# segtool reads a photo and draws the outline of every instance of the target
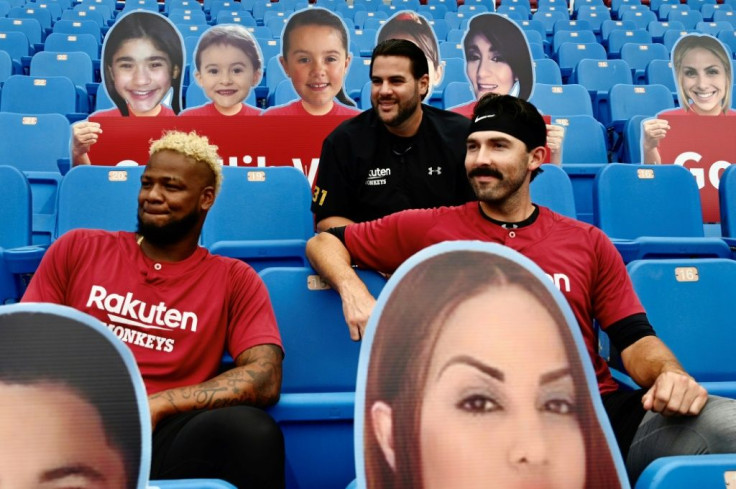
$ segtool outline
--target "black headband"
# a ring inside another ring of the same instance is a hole
[[[542,123],[541,129],[535,124],[529,124],[530,121],[525,121],[518,117],[514,117],[509,114],[499,113],[488,113],[474,116],[469,127],[468,135],[480,131],[495,131],[504,133],[514,137],[524,142],[529,150],[546,145],[546,127],[543,120],[539,117]]]

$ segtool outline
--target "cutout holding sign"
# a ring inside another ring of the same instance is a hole
[[[736,112],[731,109],[733,74],[731,58],[728,49],[717,39],[709,35],[686,34],[674,45],[671,57],[680,108],[659,112],[656,118],[642,121],[641,162],[649,164],[667,163],[685,166],[692,172],[700,188],[704,222],[720,222],[718,203],[718,184],[722,171],[736,159],[736,147],[730,137],[736,124],[731,118]]]

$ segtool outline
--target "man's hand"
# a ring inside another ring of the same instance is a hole
[[[708,400],[708,392],[691,377],[682,371],[665,371],[658,376],[654,383],[642,398],[642,402],[644,409],[660,413],[666,416],[679,415],[698,415]]]
[[[174,407],[168,400],[164,398],[164,393],[159,393],[148,396],[148,399],[151,418],[151,432],[155,431],[157,424],[163,419],[171,414]]]
[[[564,139],[565,131],[563,126],[551,124],[546,124],[547,134],[547,146],[550,151],[550,163],[560,165],[561,163],[562,151],[562,147]]]
[[[344,316],[349,329],[350,336],[353,341],[359,341],[363,338],[365,329],[370,316],[376,302],[375,298],[369,293],[365,287],[355,289],[348,293],[342,293],[342,300]]]

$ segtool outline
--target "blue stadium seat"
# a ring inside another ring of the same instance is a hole
[[[552,44],[552,52],[554,57],[557,57],[557,54],[561,45],[566,42],[579,43],[597,43],[597,39],[592,30],[577,31],[567,30],[556,31],[553,37]]]
[[[586,89],[581,85],[574,84],[562,85],[549,85],[537,83],[530,101],[543,113],[554,117],[558,116],[585,115],[593,116],[592,105]]]
[[[603,168],[596,177],[593,200],[597,226],[609,236],[626,262],[638,259],[681,257],[712,257],[731,258],[730,249],[721,238],[705,238],[699,192],[694,178],[686,168],[675,165],[632,165],[613,163]]]
[[[667,15],[667,20],[672,21],[678,21],[682,22],[686,29],[695,29],[698,23],[703,21],[703,16],[699,11],[687,10],[681,10],[673,10]]]
[[[58,205],[57,224],[54,237],[57,238],[70,230],[80,228],[102,229],[112,231],[135,231],[137,222],[135,209],[138,207],[137,198],[140,188],[140,178],[144,170],[143,166],[114,167],[82,165],[72,168],[61,182],[58,192]]]
[[[703,16],[704,21],[715,21],[714,17],[716,12],[721,11],[733,11],[733,7],[731,5],[723,4],[706,4],[701,7],[701,13]]]
[[[659,84],[667,86],[673,94],[673,101],[677,101],[677,91],[673,69],[671,61],[667,60],[653,59],[647,66],[645,73],[645,79],[647,84]]]
[[[41,51],[32,57],[30,65],[30,75],[36,77],[66,77],[74,83],[77,93],[77,111],[89,113],[89,99],[88,90],[93,89],[96,93],[96,87],[93,88],[95,78],[92,60],[88,54],[79,51],[63,52]]]
[[[616,11],[616,17],[621,20],[623,20],[622,17],[628,12],[634,12],[638,11],[641,12],[650,10],[647,6],[636,3],[626,3],[622,5]]]
[[[457,106],[462,105],[474,100],[475,98],[472,88],[469,82],[464,82],[455,81],[448,83],[443,92],[443,107],[447,110]]]
[[[542,173],[539,173],[531,183],[530,188],[530,193],[532,201],[536,204],[547,207],[556,212],[571,218],[576,219],[576,211],[572,184],[566,172],[559,166],[551,164],[546,164],[542,166]]]
[[[61,19],[54,24],[53,29],[54,33],[70,34],[74,35],[87,34],[94,36],[97,40],[98,44],[100,44],[101,38],[101,28],[96,22],[89,20],[77,20]]]
[[[0,50],[0,87],[4,81],[12,75],[14,71],[14,67],[13,60],[7,52]]]
[[[620,58],[621,50],[624,44],[629,43],[652,43],[651,35],[646,30],[615,30],[610,33],[608,40],[608,54],[610,58]]]
[[[683,4],[679,2],[668,2],[659,7],[658,14],[660,20],[668,20],[669,16],[673,12],[684,10],[689,11],[690,7],[686,4]],[[676,20],[675,18],[671,20]]]
[[[465,61],[461,58],[454,57],[452,58],[443,58],[445,63],[444,74],[441,82],[437,85],[433,87],[433,91],[425,100],[425,102],[434,103],[438,104],[442,101],[445,87],[452,82],[467,82],[465,66]]]
[[[607,164],[599,163],[577,164],[571,164],[563,163],[561,167],[568,175],[572,183],[577,215],[578,220],[594,225],[593,204],[592,200],[593,192],[593,185],[596,174]]]
[[[350,39],[350,43],[356,47],[357,52],[354,51],[354,57],[359,57],[361,56],[370,57],[375,46],[375,44],[377,33],[376,29],[364,29],[360,30],[356,30],[351,33]]]
[[[31,205],[31,190],[27,179],[23,173],[14,166],[0,164],[0,184],[3,189],[3,198],[0,204],[0,250],[31,245],[31,226],[32,222]],[[0,305],[4,302],[5,297],[0,296]],[[2,278],[0,278],[0,290],[3,290],[2,283]]]
[[[618,154],[612,155],[617,159],[614,161],[629,163],[642,163],[642,144],[641,140],[642,130],[642,122],[651,117],[643,115],[635,115],[625,125],[623,146],[621,150]]]
[[[606,135],[604,126],[594,118],[590,116],[578,115],[579,116],[559,117],[552,118],[551,123],[563,126],[565,130],[565,136],[563,142],[562,162],[566,164],[571,163],[607,163],[608,159],[606,143]]]
[[[722,173],[719,184],[719,197],[721,224],[721,231],[722,235],[733,251],[736,258],[736,165],[731,165]]]
[[[207,19],[205,14],[203,11],[196,9],[172,9],[169,13],[168,17],[171,22],[175,24],[207,24]]]
[[[632,76],[634,84],[643,84],[645,81],[645,71],[650,61],[655,60],[669,60],[670,52],[663,44],[651,43],[627,43],[622,46],[621,53],[621,59],[627,62],[632,71]]]
[[[497,8],[497,13],[504,15],[512,19],[517,20],[529,20],[531,17],[531,10],[527,9],[526,7],[513,5],[508,5],[505,3]]]
[[[730,287],[736,280],[736,261],[728,259],[702,259],[689,259],[639,260],[629,263],[627,267],[635,290],[647,312],[647,316],[657,332],[657,336],[671,349],[687,372],[705,387],[710,394],[735,398],[736,394],[736,368],[732,360],[732,346],[736,336],[733,319],[736,314],[736,303],[732,299]]]
[[[0,50],[1,50],[9,54],[13,62],[14,72],[17,74],[21,74],[23,57],[29,56],[30,52],[30,47],[28,39],[25,33],[16,31],[5,30],[2,26],[2,18],[0,18]]]
[[[60,173],[59,160],[67,160],[61,164],[68,166],[68,161],[70,157],[69,144],[71,132],[69,122],[65,117],[59,114],[26,115],[6,112],[0,112],[0,133],[4,135],[0,140],[0,164],[13,166],[22,171],[49,172]]]
[[[348,72],[345,79],[345,87],[349,97],[356,101],[360,100],[361,90],[364,84],[369,81],[370,59],[366,58],[353,58],[350,65]]]
[[[258,270],[271,266],[303,266],[306,262],[304,252],[306,241],[314,235],[313,218],[310,208],[311,194],[309,183],[302,172],[292,167],[269,167],[254,169],[249,168],[223,167],[224,183],[216,202],[210,211],[202,232],[202,245],[208,248],[211,252],[244,260]]]
[[[103,14],[95,10],[65,10],[62,14],[61,20],[82,21],[91,21],[96,23],[100,29],[104,29],[107,25],[107,19],[103,15]]]
[[[539,21],[545,26],[545,33],[548,39],[551,38],[554,33],[555,22],[559,20],[569,20],[569,14],[565,11],[560,10],[550,11],[549,10],[543,11],[537,11],[532,15],[532,19]]]
[[[608,46],[608,43],[610,35],[613,31],[622,30],[636,30],[636,25],[632,21],[612,20],[605,20],[601,26],[601,36],[602,42],[604,46]]]
[[[0,165],[0,185],[3,190],[3,198],[0,204],[0,305],[7,303],[19,301],[22,295],[30,273],[34,272],[43,253],[43,249],[31,250],[29,248],[17,249],[31,245],[31,220],[32,212],[31,205],[32,197],[29,183],[23,173],[13,167]]]
[[[554,24],[553,30],[554,34],[564,31],[585,32],[592,32],[592,28],[589,23],[585,20],[574,19],[572,20],[557,20]]]
[[[638,11],[628,11],[623,13],[621,20],[626,21],[630,21],[634,23],[638,29],[647,29],[649,23],[653,21],[657,21],[657,15],[653,12],[649,10],[640,10]]]
[[[604,124],[608,124],[610,117],[610,111],[608,98],[610,89],[615,85],[620,83],[627,84],[632,84],[632,74],[628,63],[622,60],[592,60],[585,59],[578,63],[574,76],[575,81],[587,89],[591,98],[594,116]]]
[[[533,60],[535,76],[535,82],[554,85],[562,85],[562,78],[559,66],[557,64],[554,60],[546,58],[547,59],[537,59]]]
[[[282,392],[279,403],[268,410],[284,431],[286,449],[287,487],[300,488],[344,488],[354,477],[353,426],[356,378],[360,344],[351,340],[344,319],[340,297],[310,268],[285,268],[269,268],[260,274],[269,292],[287,356],[284,360]],[[362,270],[357,272],[375,298],[378,296],[386,281],[377,273]]]
[[[43,43],[42,42],[42,33],[43,31],[41,25],[37,19],[29,18],[25,18],[21,19],[17,18],[0,18],[0,33],[4,33],[10,31],[20,32],[25,34],[27,39],[31,46]]]
[[[675,44],[679,39],[679,38],[689,34],[695,31],[685,29],[681,30],[670,29],[666,31],[664,31],[662,44],[663,43],[667,49],[671,51]]]
[[[736,32],[732,31],[722,31],[716,36],[722,43],[726,45],[731,49],[732,55],[736,52]],[[733,18],[736,20],[736,17]]]
[[[30,4],[22,7],[12,7],[8,13],[7,17],[11,19],[36,19],[39,23],[43,31],[44,30],[50,30],[52,26],[52,19],[50,11],[47,9],[34,8],[34,4]]]
[[[690,489],[694,487],[731,487],[732,483],[725,483],[725,473],[736,471],[736,455],[730,454],[705,454],[703,455],[662,457],[652,462],[642,473],[637,481],[635,489]]]
[[[680,0],[650,0],[650,10],[657,14],[659,14],[659,12],[662,6],[666,4],[680,4]]]
[[[674,108],[674,104],[670,90],[665,85],[632,85],[618,84],[613,86],[609,92],[609,102],[610,114],[608,126],[614,130],[618,135],[622,135],[627,121],[636,115],[653,116],[664,110]]]
[[[279,56],[273,56],[267,59],[266,63],[265,78],[265,83],[267,90],[267,101],[269,106],[276,105],[275,102],[276,89],[281,82],[285,80],[290,81],[283,70],[283,69],[279,60]]]
[[[598,36],[599,42],[602,38],[601,33],[603,21],[604,22],[611,19],[610,11],[605,7],[596,7],[598,8],[582,6],[578,12],[578,19],[588,21],[592,31]]]
[[[5,81],[0,94],[0,109],[4,112],[11,112],[25,114],[37,114],[58,113],[66,116],[72,121],[80,120],[86,117],[86,114],[80,114],[78,110],[77,91],[72,81],[65,77],[40,77],[13,75]]]
[[[240,10],[237,11],[221,10],[215,18],[215,24],[237,24],[249,27],[257,27],[257,22],[250,13]]]
[[[99,38],[91,34],[81,33],[70,34],[66,33],[55,32],[48,35],[44,44],[44,51],[51,52],[70,52],[79,51],[87,54],[92,62],[99,61],[100,53],[100,47]]]
[[[299,99],[299,95],[294,88],[291,80],[287,78],[279,82],[274,93],[274,105],[277,106],[283,105],[295,100]]]
[[[652,41],[658,43],[664,43],[664,35],[666,31],[671,30],[678,30],[682,31],[686,29],[681,22],[677,21],[654,21],[649,23],[647,29],[652,37]]]
[[[563,80],[568,80],[573,71],[579,62],[584,59],[607,60],[606,52],[604,47],[596,42],[590,43],[565,42],[560,46],[557,54],[558,62]]]
[[[708,22],[702,21],[704,22],[698,22],[695,29],[697,32],[710,35],[715,37],[722,31],[734,31],[734,26],[730,22],[724,21],[712,21]]]

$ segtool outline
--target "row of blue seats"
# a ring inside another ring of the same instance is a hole
[[[693,255],[730,258],[736,230],[736,212],[729,210],[728,198],[736,192],[734,172],[728,170],[721,181],[722,205],[722,237],[705,237],[698,187],[694,178],[686,169],[672,165],[655,166],[612,164],[589,166],[567,165],[562,168],[548,165],[545,172],[531,185],[534,201],[574,218],[581,218],[597,225],[614,240],[625,261],[650,257]],[[309,185],[303,174],[294,168],[276,167],[253,169],[225,167],[225,183],[204,227],[201,243],[213,252],[249,261],[257,270],[273,265],[304,265],[304,243],[313,235]],[[3,188],[16,189],[2,206],[6,215],[2,222],[0,247],[13,248],[35,244],[45,245],[68,230],[81,227],[114,230],[134,230],[136,225],[135,213],[119,209],[135,209],[142,167],[77,167],[63,177],[47,173],[23,173],[12,167],[4,167]],[[15,259],[29,258],[24,272],[30,273],[44,251],[39,249],[28,255],[16,254]],[[35,208],[34,201],[43,199],[46,209]],[[258,209],[244,214],[236,209]],[[28,179],[37,184],[34,192]]]

